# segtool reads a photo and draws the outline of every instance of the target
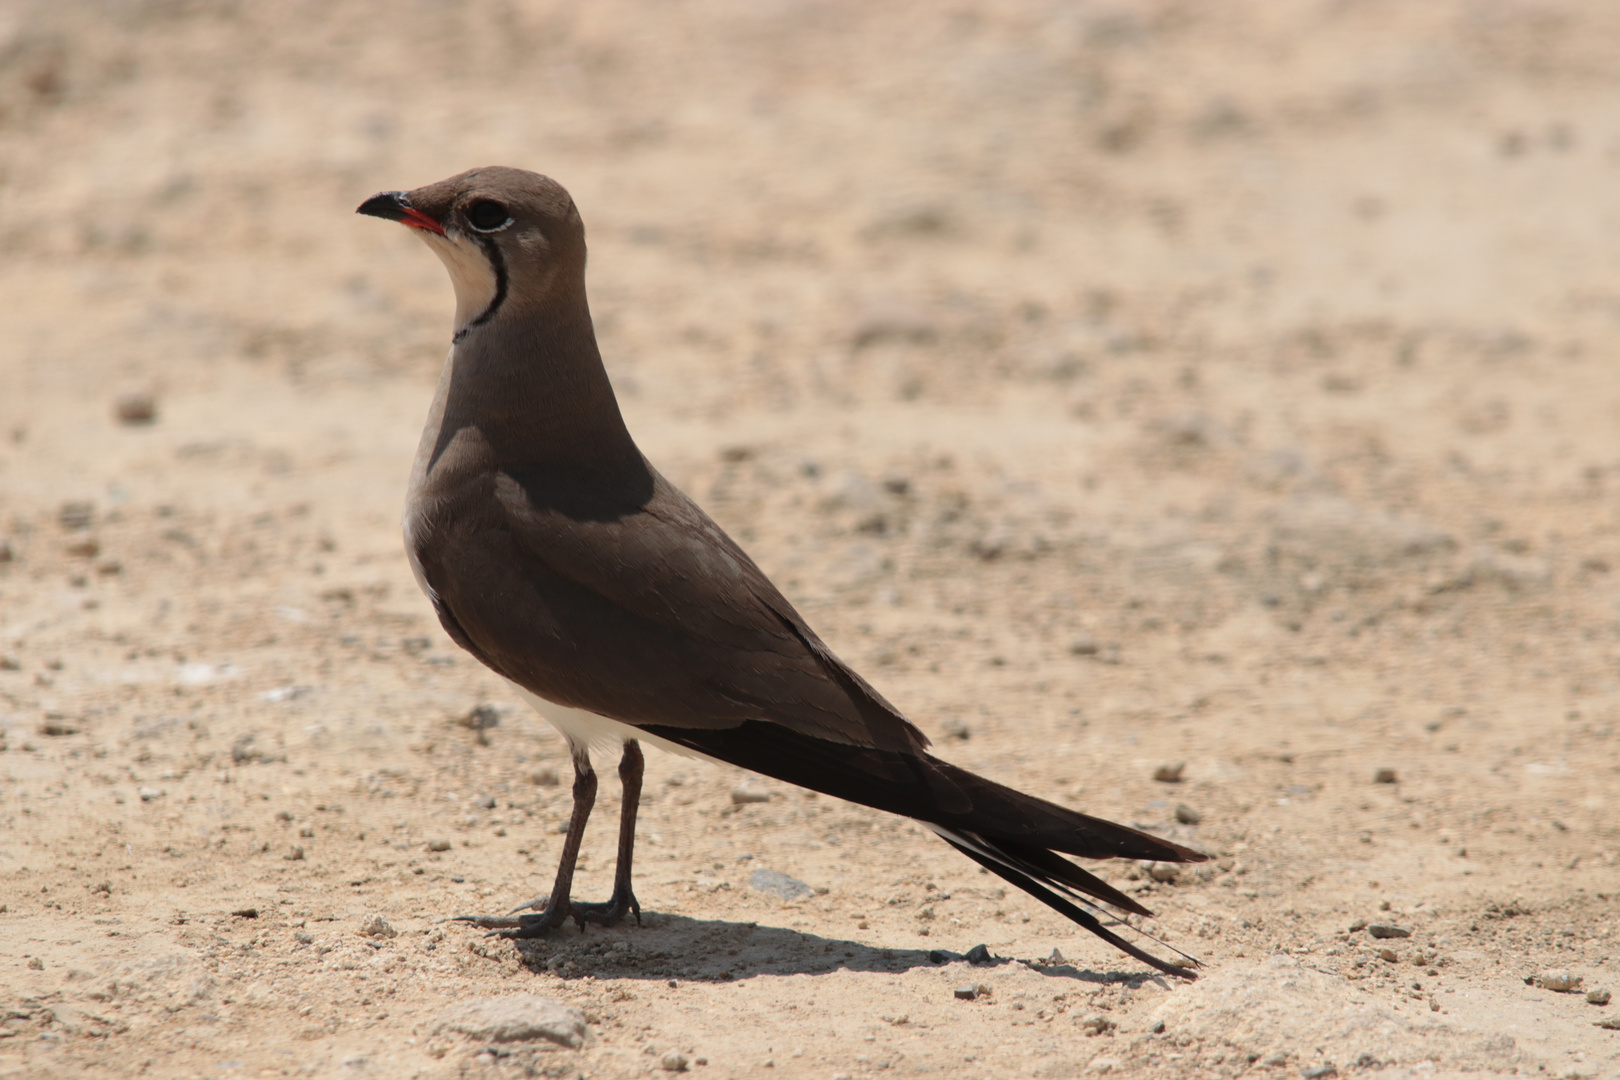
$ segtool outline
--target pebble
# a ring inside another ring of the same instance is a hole
[[[314,940],[313,935],[304,930],[297,930],[294,935],[295,940],[302,944],[312,944]]]
[[[441,852],[450,850],[451,846],[450,842],[446,839],[440,838],[436,838],[429,841],[426,846],[430,852]]]
[[[1537,987],[1544,989],[1562,993],[1574,992],[1580,990],[1584,978],[1567,972],[1547,972],[1536,976],[1534,982]]]
[[[1178,878],[1180,870],[1178,864],[1165,862],[1145,862],[1142,867],[1152,880],[1161,883],[1172,883]]]
[[[155,398],[151,394],[138,392],[121,395],[115,400],[114,413],[119,422],[128,425],[141,425],[153,423],[156,419],[157,409]]]
[[[305,859],[305,853],[303,847],[298,845],[293,845],[283,857],[286,861],[301,861]]]
[[[814,889],[806,883],[782,873],[762,868],[754,871],[749,877],[749,886],[756,891],[776,896],[784,900],[795,900],[814,895]]]
[[[1330,1063],[1321,1066],[1305,1070],[1301,1074],[1304,1080],[1321,1080],[1328,1077],[1334,1077],[1338,1075],[1336,1067]]]
[[[499,725],[500,717],[499,711],[492,706],[484,704],[475,707],[465,716],[456,721],[459,725],[472,731],[478,746],[490,746],[487,731]]]
[[[555,786],[559,783],[557,770],[553,768],[547,767],[531,771],[528,776],[529,782],[537,786]]]
[[[1380,768],[1375,771],[1374,778],[1374,783],[1385,784],[1393,784],[1397,783],[1397,772],[1392,768]]]
[[[458,723],[462,726],[477,731],[498,727],[500,722],[500,714],[496,708],[487,704],[480,704],[469,711]]]
[[[1594,1026],[1609,1030],[1620,1030],[1620,1013],[1595,1022]]]
[[[941,730],[945,737],[965,741],[971,737],[971,730],[964,720],[956,717],[948,717],[941,722]]]
[[[687,1071],[688,1063],[686,1056],[678,1051],[671,1050],[663,1054],[660,1060],[660,1065],[665,1071],[676,1072]]]
[[[1066,963],[1066,959],[1059,949],[1055,947],[1047,959],[1047,963],[1053,965]]]
[[[968,950],[964,958],[971,964],[980,965],[991,964],[995,962],[995,958],[990,953],[986,944],[981,943]]]
[[[1348,928],[1348,933],[1355,933],[1365,929],[1368,927],[1368,921],[1364,919],[1356,919]]]
[[[64,529],[71,530],[88,529],[92,523],[94,515],[94,508],[92,503],[85,501],[70,501],[62,504],[58,512],[58,522]]]
[[[1413,932],[1409,928],[1388,924],[1371,924],[1366,927],[1368,933],[1371,937],[1380,939],[1409,938]]]
[[[1174,813],[1175,820],[1181,824],[1196,825],[1201,822],[1201,813],[1184,803],[1178,803],[1175,808]]]
[[[1169,783],[1180,783],[1185,767],[1185,762],[1161,765],[1154,770],[1153,779],[1158,782]]]
[[[497,801],[493,796],[486,794],[482,794],[475,797],[474,802],[477,807],[483,809],[493,809],[497,806]]]
[[[953,992],[954,997],[959,1000],[971,1001],[990,994],[990,987],[986,984],[981,982],[957,987]]]
[[[1398,961],[1398,955],[1393,949],[1387,948],[1379,949],[1377,955],[1386,962],[1394,963]]]
[[[1102,1013],[1094,1013],[1081,1018],[1078,1023],[1080,1028],[1088,1036],[1094,1036],[1101,1035],[1115,1028],[1116,1024]]]
[[[1071,641],[1069,645],[1069,652],[1076,656],[1096,656],[1100,650],[1100,645],[1094,637],[1086,633],[1078,633]]]
[[[581,1011],[558,1001],[531,995],[513,995],[497,998],[477,998],[460,1003],[440,1013],[432,1033],[455,1032],[480,1040],[499,1043],[506,1042],[545,1040],[577,1050],[585,1043],[588,1029],[585,1016]]]
[[[382,914],[374,914],[364,921],[358,931],[362,936],[379,939],[390,939],[396,937],[398,933]]]
[[[1157,1020],[1149,1028],[1150,1033],[1155,1034],[1162,1034],[1166,1029],[1166,1023],[1162,1020]]]
[[[1610,991],[1606,988],[1597,988],[1588,992],[1585,999],[1588,1003],[1600,1006],[1604,1006],[1610,1003],[1611,997]]]
[[[138,789],[139,798],[143,802],[149,802],[161,797],[164,792],[148,787],[142,787]]]
[[[770,793],[759,788],[744,784],[736,787],[730,792],[730,799],[733,805],[743,805],[768,802],[770,798]]]

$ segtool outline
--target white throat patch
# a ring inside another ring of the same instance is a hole
[[[458,230],[450,230],[443,236],[424,230],[416,231],[445,265],[451,278],[456,298],[455,327],[458,333],[487,309],[495,298],[498,286],[495,270],[481,247]]]

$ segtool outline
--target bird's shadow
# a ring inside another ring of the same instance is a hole
[[[887,948],[752,922],[695,919],[673,914],[644,913],[640,926],[631,921],[607,929],[594,927],[583,933],[571,925],[553,930],[544,938],[512,941],[524,966],[535,972],[546,972],[566,978],[596,977],[617,979],[728,982],[771,976],[816,975],[837,971],[899,973],[918,968],[949,969],[966,976],[1020,963],[1046,976],[1094,985],[1126,984],[1133,986],[1162,977],[1150,972],[1093,971],[1064,962],[1053,963],[989,955],[972,962],[966,953],[945,949]]]

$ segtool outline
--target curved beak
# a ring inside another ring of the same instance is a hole
[[[445,232],[444,227],[430,216],[410,206],[406,192],[395,191],[380,193],[363,202],[357,209],[357,213],[403,223],[411,227],[431,232],[442,236]]]

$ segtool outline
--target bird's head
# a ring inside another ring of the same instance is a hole
[[[585,250],[583,222],[567,190],[546,176],[515,168],[486,166],[410,191],[381,192],[361,204],[356,212],[403,223],[422,237],[446,265],[456,293],[456,342],[492,322],[537,309],[556,318],[583,306]]]

